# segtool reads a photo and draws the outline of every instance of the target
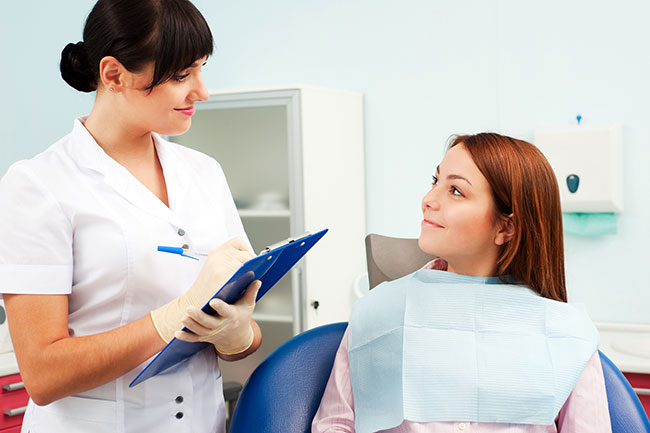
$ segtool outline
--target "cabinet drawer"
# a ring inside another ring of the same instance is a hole
[[[632,386],[636,392],[645,410],[646,414],[650,417],[650,374],[630,373],[623,373]]]
[[[21,425],[22,423],[24,411],[28,403],[29,397],[22,383],[22,380],[19,374],[15,374],[7,376],[0,377],[0,410],[2,413],[2,418],[0,418],[0,430]],[[7,430],[11,432],[14,430]]]

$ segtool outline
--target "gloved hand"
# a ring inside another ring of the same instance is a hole
[[[246,243],[242,238],[237,237],[210,251],[206,260],[196,280],[184,295],[161,307],[151,312],[151,316],[155,327],[161,338],[167,343],[174,337],[174,333],[183,327],[182,321],[187,315],[187,309],[191,306],[202,308],[218,289],[223,286],[232,275],[239,269],[241,265],[255,256]]]
[[[217,298],[210,300],[210,306],[217,312],[218,316],[212,316],[205,313],[199,308],[190,306],[187,310],[188,315],[183,320],[183,324],[195,334],[177,330],[174,337],[189,342],[208,342],[213,344],[217,351],[225,355],[232,355],[244,352],[250,347],[254,339],[254,334],[251,324],[251,318],[255,305],[256,296],[261,285],[261,281],[257,280],[249,284],[244,295],[238,301],[231,305]]]

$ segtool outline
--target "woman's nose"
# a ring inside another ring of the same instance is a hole
[[[427,208],[434,210],[440,210],[440,203],[438,195],[436,193],[437,188],[433,187],[422,199],[422,206],[423,212]]]
[[[194,102],[207,100],[209,98],[209,94],[207,89],[203,81],[202,76],[199,75],[195,81],[190,97]]]

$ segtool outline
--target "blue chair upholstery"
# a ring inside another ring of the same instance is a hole
[[[341,322],[318,327],[298,335],[276,349],[252,373],[244,387],[237,402],[230,425],[229,433],[309,433],[311,429],[311,422],[320,404],[321,398],[329,378],[335,355],[348,323]]]
[[[229,433],[310,433],[312,420],[319,406],[321,398],[329,377],[334,358],[347,324],[342,322],[323,326],[304,332],[280,346],[265,359],[252,374],[243,389],[236,406],[230,425]],[[650,433],[650,424],[638,398],[621,372],[604,354],[600,353],[606,386],[613,433]]]
[[[650,422],[647,417],[640,401],[627,380],[610,359],[601,352],[599,352],[604,375],[605,382],[613,433],[650,433]]]

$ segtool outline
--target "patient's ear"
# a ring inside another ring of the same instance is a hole
[[[511,213],[510,215],[499,215],[497,225],[497,230],[495,238],[495,244],[500,246],[505,244],[511,240],[514,235],[514,223],[513,218],[514,214]]]

